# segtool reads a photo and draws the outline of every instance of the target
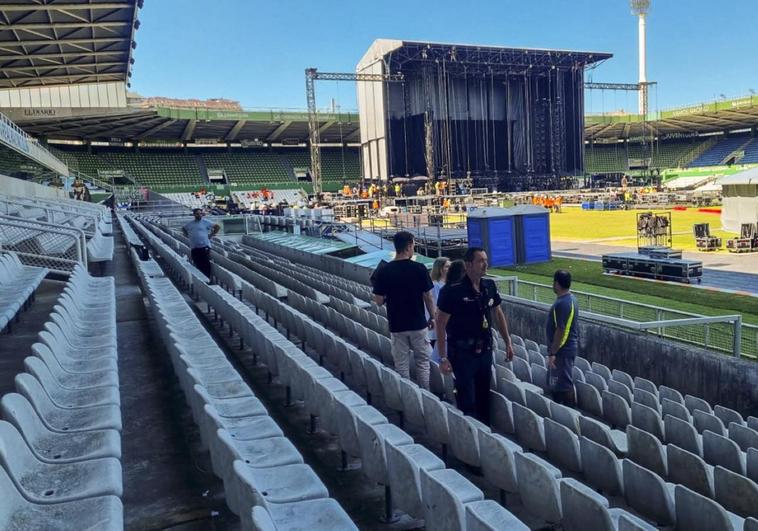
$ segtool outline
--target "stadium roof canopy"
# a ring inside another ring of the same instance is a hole
[[[25,116],[21,113],[7,112],[10,118],[32,136],[44,136],[50,139],[109,141],[140,141],[221,143],[225,142],[304,143],[308,137],[308,113],[273,110],[263,111],[242,111],[165,108],[141,109],[130,107],[125,109],[106,111],[97,114],[75,115],[64,117]],[[359,125],[357,113],[319,113],[320,137],[323,143],[359,142]]]
[[[758,127],[758,94],[745,97],[702,104],[653,113],[644,118],[639,115],[590,115],[585,117],[586,139],[591,140],[610,141],[654,136],[661,137],[676,135],[701,134],[748,129]]]
[[[134,33],[138,25],[137,14],[143,0],[3,0],[0,4],[0,88],[120,81],[127,82],[131,74],[132,51],[135,46]]]

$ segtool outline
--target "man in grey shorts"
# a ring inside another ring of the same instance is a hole
[[[410,355],[415,354],[417,380],[418,385],[425,389],[429,389],[429,379],[431,347],[427,337],[427,332],[432,325],[436,309],[432,294],[433,284],[425,266],[412,260],[414,253],[414,238],[412,234],[402,231],[395,234],[393,241],[396,252],[394,260],[376,271],[373,282],[374,301],[379,305],[386,304],[392,343],[392,354],[397,372],[404,378],[410,378]],[[424,306],[432,318],[427,320],[424,310]]]

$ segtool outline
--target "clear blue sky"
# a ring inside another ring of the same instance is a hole
[[[356,63],[375,38],[385,38],[611,52],[614,57],[588,74],[594,81],[631,82],[637,81],[637,24],[626,0],[428,0],[424,2],[389,0],[374,1],[356,0],[147,0],[141,12],[131,89],[144,95],[189,98],[223,97],[238,100],[246,107],[305,108],[304,69],[312,65],[323,71],[354,71]],[[648,20],[648,79],[660,83],[651,93],[652,110],[712,100],[722,94],[731,97],[747,94],[749,89],[758,90],[758,63],[754,42],[758,9],[757,0],[726,0],[720,4],[703,0],[654,0]],[[354,83],[320,83],[317,87],[319,107],[334,99],[345,109],[356,108]],[[636,95],[594,92],[586,107],[596,111],[635,110]]]

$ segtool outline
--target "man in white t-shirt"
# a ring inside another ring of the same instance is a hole
[[[204,213],[202,209],[197,208],[193,210],[194,219],[185,225],[182,229],[183,233],[189,238],[192,262],[198,269],[209,278],[211,273],[210,260],[210,239],[219,232],[220,226],[207,220],[203,219]]]

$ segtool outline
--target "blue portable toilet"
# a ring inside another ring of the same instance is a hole
[[[496,267],[511,266],[516,264],[516,230],[515,218],[510,208],[486,207],[469,211],[467,217],[467,223],[468,243],[469,247],[482,247],[487,253],[490,265]]]
[[[531,264],[550,261],[551,257],[550,224],[549,211],[543,207],[528,205],[522,205],[509,209],[515,218],[516,250],[517,264]]]

